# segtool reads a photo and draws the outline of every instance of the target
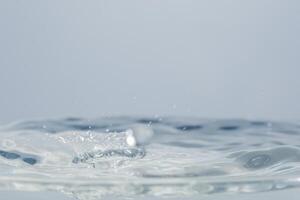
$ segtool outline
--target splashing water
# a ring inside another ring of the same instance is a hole
[[[163,197],[182,197],[208,195],[213,195],[219,193],[252,193],[300,187],[300,126],[296,123],[286,123],[238,120],[211,120],[181,119],[109,118],[94,120],[88,120],[72,118],[62,120],[28,121],[11,124],[0,128],[1,135],[0,142],[0,183],[2,189],[13,190],[39,191],[50,190],[60,191],[82,200],[93,200],[110,195],[128,197],[154,196]]]

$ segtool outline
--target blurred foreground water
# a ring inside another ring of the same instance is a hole
[[[237,120],[202,120],[190,118],[142,118],[116,117],[91,120],[72,118],[53,120],[27,121],[14,123],[0,127],[0,182],[2,190],[11,191],[58,191],[81,200],[112,199],[122,199],[126,197],[133,199],[159,199],[163,198],[176,199],[193,198],[198,199],[202,197],[214,199],[221,195],[238,195],[247,194],[252,195],[264,192],[271,192],[290,190],[298,190],[300,183],[300,125],[296,123]]]

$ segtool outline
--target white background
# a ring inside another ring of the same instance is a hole
[[[25,1],[10,0],[0,2],[0,124],[21,119],[62,117],[69,116],[95,117],[111,115],[158,115],[195,116],[207,118],[250,118],[283,120],[300,119],[300,65],[300,3],[296,0],[280,0],[218,1],[180,0],[89,1],[66,0],[36,1],[29,0]]]

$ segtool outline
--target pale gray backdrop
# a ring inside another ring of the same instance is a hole
[[[220,0],[201,1],[197,0],[136,0],[132,1],[96,0],[81,1],[75,0],[51,0],[46,1],[32,0],[0,0],[0,124],[21,119],[62,117],[69,116],[95,117],[110,115],[161,115],[194,116],[214,118],[254,118],[283,120],[300,119],[300,4],[298,0],[250,0],[246,1]]]

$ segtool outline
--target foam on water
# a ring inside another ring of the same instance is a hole
[[[296,123],[285,123],[238,120],[206,120],[169,118],[164,119],[158,118],[151,119],[141,118],[105,118],[94,120],[88,120],[73,118],[59,120],[31,121],[20,122],[1,127],[0,150],[0,184],[2,189],[9,190],[41,191],[48,190],[60,191],[82,200],[92,200],[111,195],[127,197],[155,196],[164,197],[182,197],[208,195],[213,195],[217,193],[252,193],[300,187],[300,126]]]

